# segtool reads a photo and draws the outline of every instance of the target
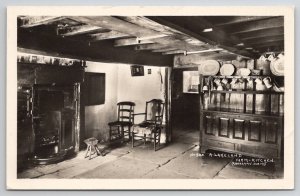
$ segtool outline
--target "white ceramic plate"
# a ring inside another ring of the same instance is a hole
[[[220,68],[220,65],[218,61],[214,60],[208,60],[201,63],[201,64],[198,68],[200,74],[207,75],[215,75],[219,72]]]
[[[284,74],[284,59],[282,58],[280,59],[278,59],[272,62],[271,61],[270,68],[271,71],[274,75],[279,76],[283,76]]]
[[[241,68],[237,71],[237,75],[242,76],[249,76],[251,74],[251,70],[247,68]]]
[[[233,74],[235,70],[235,68],[233,64],[223,64],[220,70],[220,74],[223,76],[229,76],[233,75]]]

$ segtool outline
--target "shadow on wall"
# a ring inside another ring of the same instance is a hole
[[[104,104],[91,106],[85,106],[85,138],[94,137],[100,140],[108,140],[108,132],[109,128],[107,124],[108,122],[113,121],[117,118],[117,113],[116,109],[117,99],[118,77],[118,64],[99,63],[93,62],[87,62],[86,72],[103,73],[106,75],[105,100]]]
[[[89,106],[85,106],[85,138],[92,137],[96,137],[97,139],[107,141],[109,136],[109,128],[108,123],[117,120],[117,103],[121,101],[130,101],[135,102],[136,106],[135,109],[135,113],[140,113],[145,112],[145,102],[154,99],[160,99],[164,100],[165,92],[165,68],[160,67],[146,66],[143,68],[146,70],[144,76],[140,76],[132,77],[130,65],[120,64],[111,64],[105,63],[87,62],[86,72],[104,73],[106,74],[105,103],[101,105]],[[141,122],[144,118],[136,118],[135,123]],[[151,68],[151,72],[147,71]]]
[[[144,76],[140,76],[132,77],[131,74],[130,65],[120,65],[118,72],[118,102],[123,101],[131,101],[136,104],[135,109],[135,113],[141,113],[145,112],[146,102],[153,99],[160,99],[164,100],[165,94],[165,68],[161,67],[148,66],[144,66],[145,74]],[[143,116],[137,116],[134,123],[138,123],[143,120]],[[147,71],[150,69],[152,71]]]

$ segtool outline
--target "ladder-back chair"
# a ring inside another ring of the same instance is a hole
[[[133,116],[135,103],[127,101],[123,101],[125,102],[120,102],[117,104],[118,108],[118,118],[116,121],[108,123],[109,127],[110,127],[109,132],[109,141],[112,142],[118,141],[120,140],[124,141],[125,136],[128,136],[129,140],[131,137],[131,128],[133,125]]]
[[[146,102],[146,106],[145,113],[140,113],[134,114],[134,116],[139,115],[145,115],[145,117],[144,121],[138,124],[133,125],[132,138],[132,147],[134,147],[135,138],[139,138],[144,141],[144,145],[145,144],[147,139],[148,139],[154,143],[154,150],[156,151],[157,149],[160,145],[160,140],[162,127],[164,110],[164,104],[162,100],[158,99],[153,99],[153,100]]]

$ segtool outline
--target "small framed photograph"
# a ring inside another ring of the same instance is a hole
[[[131,75],[134,76],[144,76],[144,67],[142,66],[136,65],[132,65],[131,68]]]

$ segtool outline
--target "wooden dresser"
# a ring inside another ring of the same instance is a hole
[[[224,76],[200,76],[200,134],[200,152],[203,153],[208,149],[212,149],[232,153],[237,153],[252,157],[273,158],[278,160],[276,162],[280,165],[283,158],[283,119],[283,104],[284,92],[277,92],[272,89],[262,90],[256,90],[256,85],[255,81],[258,76],[251,76],[238,79],[245,81],[242,89],[235,90],[231,89],[216,90],[213,81],[217,78],[221,80],[225,78]],[[252,80],[253,88],[247,90],[247,82]],[[234,80],[235,76],[225,77],[229,81]],[[203,91],[203,85],[204,87],[205,91]]]

